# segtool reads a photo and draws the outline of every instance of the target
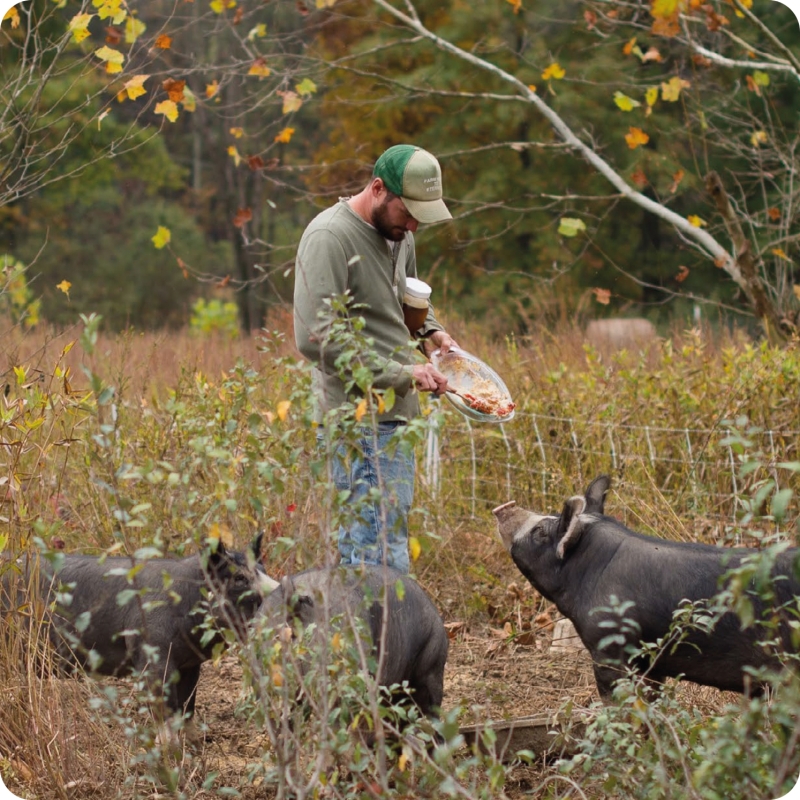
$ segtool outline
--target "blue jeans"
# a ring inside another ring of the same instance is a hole
[[[387,564],[405,573],[409,572],[408,535],[408,516],[413,503],[415,472],[415,461],[413,453],[403,453],[398,446],[387,447],[401,422],[382,422],[377,429],[363,428],[355,442],[339,442],[334,449],[332,471],[337,491],[349,491],[354,513],[348,524],[339,526],[338,545],[342,564],[349,564]]]

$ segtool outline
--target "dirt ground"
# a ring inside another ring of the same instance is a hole
[[[540,636],[529,645],[520,645],[500,636],[501,630],[490,627],[472,632],[456,623],[451,641],[445,676],[444,709],[463,706],[462,724],[502,720],[548,712],[555,712],[564,701],[571,698],[580,706],[588,705],[596,696],[589,657],[587,652],[549,653],[550,633]],[[249,763],[269,746],[267,736],[254,733],[253,727],[236,718],[232,689],[241,685],[241,668],[235,656],[226,656],[215,665],[205,663],[198,689],[197,709],[200,721],[208,727],[210,740],[205,746],[204,758],[208,767],[220,772],[219,784],[239,785]],[[512,770],[506,792],[510,798],[520,797],[532,788],[538,770],[521,766]]]

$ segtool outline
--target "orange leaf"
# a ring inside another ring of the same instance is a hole
[[[679,169],[676,173],[672,174],[673,182],[670,188],[670,193],[675,193],[679,185],[685,174],[684,169]]]
[[[237,227],[241,228],[245,223],[252,220],[252,211],[249,207],[247,208],[242,208],[238,209],[236,214],[233,219],[233,224]]]
[[[635,149],[642,145],[649,143],[649,135],[637,127],[630,127],[629,132],[625,136],[626,143],[630,149]]]
[[[184,97],[184,89],[186,84],[186,80],[175,80],[170,78],[163,81],[162,86],[169,96],[169,99],[175,103],[181,102]]]
[[[259,155],[248,157],[248,165],[251,170],[255,171],[262,168],[266,165],[263,160]]]
[[[587,25],[588,30],[593,30],[597,22],[597,17],[596,13],[590,10],[586,10],[583,15]]]
[[[689,269],[686,266],[682,265],[679,268],[679,272],[676,276],[676,281],[680,283],[684,281],[688,277],[689,273]]]
[[[247,74],[260,77],[265,77],[271,74],[271,69],[267,67],[265,59],[262,57],[258,57],[250,67]]]
[[[506,0],[513,6],[514,14],[518,14],[522,7],[522,3],[521,0]]]
[[[781,216],[781,211],[775,207],[769,208],[767,213],[770,220],[774,222],[780,220]]]
[[[636,44],[637,38],[633,37],[624,45],[623,50],[623,55],[631,55],[634,45]]]
[[[602,304],[607,305],[609,304],[611,295],[610,290],[601,288],[593,288],[592,291],[597,301]]]
[[[274,142],[285,143],[289,143],[295,130],[296,129],[289,127],[285,127],[279,134],[274,137]]]
[[[117,45],[123,40],[123,32],[120,28],[113,26],[108,26],[106,29],[106,36],[105,40],[108,45]]]
[[[646,186],[649,182],[647,177],[641,168],[637,168],[635,172],[632,174],[631,179],[633,183],[640,187]]]
[[[172,39],[169,35],[162,34],[157,37],[155,41],[155,47],[157,48],[166,50],[171,48]]]

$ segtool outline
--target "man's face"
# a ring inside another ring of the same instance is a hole
[[[399,197],[387,195],[377,207],[372,211],[371,223],[382,236],[390,241],[401,241],[408,231],[412,232],[416,231],[419,223],[416,219],[412,217]]]

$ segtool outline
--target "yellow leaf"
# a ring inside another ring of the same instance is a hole
[[[288,413],[291,407],[291,401],[283,400],[278,403],[276,408],[276,412],[278,417],[281,422],[285,421],[288,415]]]
[[[133,100],[142,95],[146,94],[146,89],[142,86],[149,76],[145,74],[140,74],[134,76],[123,84],[124,89],[129,99]]]
[[[88,28],[90,22],[94,16],[93,14],[78,14],[71,19],[68,28],[72,32],[73,40],[77,43],[81,42],[90,35]]]
[[[154,110],[156,114],[162,114],[171,122],[175,122],[178,117],[178,106],[173,100],[165,100],[160,102],[156,105]]]
[[[216,80],[209,84],[206,85],[205,93],[207,98],[210,99],[214,97],[218,93],[219,89],[219,84]]]
[[[230,145],[227,150],[228,154],[234,159],[235,166],[238,167],[243,159],[234,145]]]
[[[303,101],[295,92],[291,91],[281,92],[283,99],[282,113],[287,114],[298,110],[302,107]]]
[[[409,537],[408,544],[409,542],[409,550],[410,556],[413,562],[416,562],[419,557],[421,553],[421,546],[419,540],[415,537]]]
[[[553,79],[560,80],[565,76],[565,71],[556,61],[548,66],[542,74],[542,79],[547,80]]]
[[[780,248],[773,248],[771,251],[776,257],[781,258],[786,260],[790,260],[784,250]]]
[[[692,83],[674,75],[669,82],[662,82],[661,86],[662,94],[662,99],[669,102],[674,102],[678,100],[682,89],[690,87]]]
[[[332,650],[337,653],[340,652],[342,645],[341,636],[340,632],[336,631],[331,638],[330,646]]]
[[[125,28],[125,42],[128,44],[133,44],[143,34],[146,29],[146,25],[139,20],[129,16],[126,21]]]
[[[285,143],[289,143],[295,130],[294,128],[290,127],[285,127],[279,134],[274,137],[275,142]]]
[[[651,15],[656,19],[670,19],[678,15],[680,11],[685,5],[685,0],[652,0],[651,5]]]
[[[365,415],[367,411],[367,400],[363,397],[359,402],[355,411],[355,418],[357,422],[361,421]]]
[[[335,4],[336,0],[316,0],[315,6],[319,9],[330,8]]]
[[[184,87],[183,98],[181,104],[187,112],[194,112],[196,109],[196,97],[188,86]]]
[[[649,140],[649,135],[637,127],[630,127],[629,132],[625,136],[626,143],[630,149],[635,149],[642,145],[646,144]]]
[[[122,66],[125,57],[124,54],[111,48],[105,46],[95,51],[96,56],[106,63],[106,71],[110,73],[122,72]]]
[[[518,14],[522,8],[522,4],[521,0],[505,0],[513,6],[514,14]]]
[[[99,18],[104,20],[110,18],[115,25],[119,24],[125,20],[128,14],[126,8],[123,7],[122,0],[92,0],[92,5],[98,9],[97,14]]]
[[[659,91],[659,87],[651,87],[646,90],[645,97],[645,101],[649,107],[655,106],[654,105],[657,100]]]
[[[4,16],[2,21],[10,20],[12,29],[18,28],[20,24],[20,17],[18,12],[16,8],[12,7]]]
[[[63,292],[69,298],[69,291],[71,287],[72,283],[64,279],[60,283],[56,285],[56,288]]]
[[[529,84],[527,88],[532,92],[534,92],[535,93],[537,89],[536,85],[532,84]]]
[[[210,4],[211,9],[216,13],[219,14],[223,13],[224,10],[234,8],[236,4],[235,0],[213,0]]]
[[[793,291],[796,298],[800,300],[800,285],[793,285]]]
[[[252,42],[257,37],[262,38],[266,35],[267,31],[267,27],[264,23],[259,23],[253,28],[248,32],[247,39]]]
[[[696,215],[689,215],[687,218],[691,225],[695,227],[707,227],[707,222],[703,220],[703,219]]]
[[[252,76],[265,77],[271,74],[271,69],[267,66],[264,58],[258,57],[252,64],[249,69],[247,74]]]
[[[761,130],[754,132],[751,136],[751,144],[756,148],[763,144],[766,144],[768,141],[768,135],[765,131]]]
[[[615,103],[622,111],[629,112],[635,108],[641,106],[640,102],[629,97],[620,91],[615,91],[614,98]]]
[[[151,239],[153,242],[156,249],[163,249],[171,240],[171,233],[169,229],[163,226],[159,226],[156,233]]]
[[[405,771],[406,767],[408,763],[409,759],[405,753],[402,753],[398,761],[398,767],[401,772]]]
[[[244,133],[243,129],[240,127],[234,127],[229,129],[229,133],[233,136],[238,139],[243,137]]]

